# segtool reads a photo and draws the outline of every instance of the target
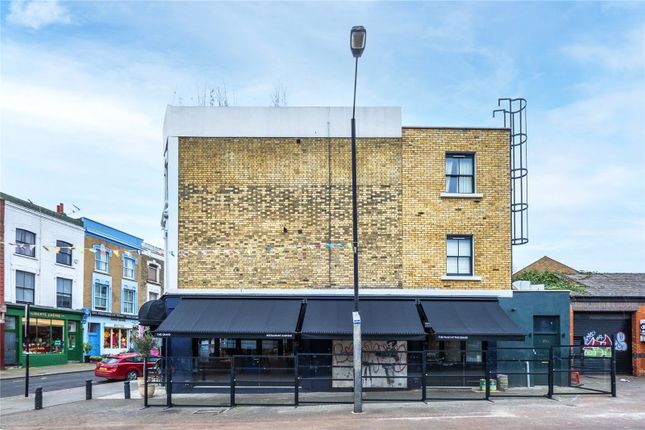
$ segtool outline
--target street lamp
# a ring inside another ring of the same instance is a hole
[[[358,260],[358,230],[357,195],[356,162],[356,137],[355,116],[357,76],[358,58],[360,58],[365,47],[366,39],[366,31],[364,27],[360,26],[355,26],[351,28],[350,37],[350,47],[355,60],[355,68],[353,102],[351,124],[351,159],[352,181],[352,198],[353,266],[354,308],[352,317],[353,325],[353,357],[354,379],[354,413],[358,413],[362,412],[362,357],[361,334],[361,320],[359,312],[359,283]]]

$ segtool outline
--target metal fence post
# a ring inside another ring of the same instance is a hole
[[[490,400],[490,380],[492,375],[490,370],[487,370],[486,373],[485,388],[486,400]]]
[[[422,351],[421,357],[422,361],[422,376],[421,381],[422,397],[421,399],[424,403],[427,399],[427,395],[426,391],[427,387],[427,380],[426,382],[427,374],[426,376],[427,370],[427,366],[426,359],[427,361],[426,351]]]
[[[148,407],[148,377],[147,359],[148,358],[144,357],[143,371],[144,393],[144,407]]]
[[[295,386],[294,387],[294,403],[296,407],[299,405],[299,366],[298,353],[294,354],[294,372],[295,376],[294,381]]]
[[[126,381],[128,380],[124,381],[124,398],[127,399],[131,399],[130,381]]]
[[[611,371],[610,375],[611,385],[611,396],[615,398],[617,394],[616,385],[616,354],[615,343],[616,341],[615,336],[611,345]]]
[[[486,400],[489,400],[490,392],[489,385],[490,373],[488,359],[487,351],[483,352],[484,373],[483,375],[485,379],[485,396]]]
[[[92,380],[86,380],[86,400],[91,400],[92,398]]]
[[[42,387],[38,387],[35,391],[35,410],[41,410],[43,406],[42,395]]]
[[[553,346],[549,347],[548,371],[548,388],[547,396],[550,400],[553,398],[554,386],[554,355]]]
[[[230,373],[230,407],[235,407],[235,365],[234,360],[235,362],[235,356],[233,356],[232,358],[231,356]]]
[[[164,362],[164,373],[166,392],[166,407],[172,407],[172,367],[170,364],[170,360],[167,347]],[[168,340],[166,344],[167,345],[170,343]]]

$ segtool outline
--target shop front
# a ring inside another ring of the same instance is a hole
[[[87,341],[92,347],[89,354],[94,356],[105,355],[113,355],[131,350],[132,333],[138,326],[138,321],[119,314],[99,314],[93,311],[87,319]]]
[[[83,355],[82,346],[83,333],[81,324],[83,313],[79,311],[63,310],[59,309],[31,306],[29,313],[29,327],[27,328],[27,319],[25,315],[26,306],[8,304],[5,328],[5,357],[6,365],[24,365],[26,354],[30,354],[30,366],[39,366],[64,364],[70,361],[80,361]]]

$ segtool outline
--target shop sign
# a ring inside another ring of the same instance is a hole
[[[645,319],[641,319],[640,322],[640,340],[641,342],[645,342]]]
[[[268,338],[292,338],[293,336],[293,334],[279,334],[267,333],[265,336]]]
[[[32,317],[50,318],[57,319],[63,319],[66,317],[62,314],[47,312],[33,311],[32,309],[29,314],[31,318]]]
[[[468,338],[468,336],[458,335],[439,335],[438,334],[437,339],[442,340],[467,340]]]

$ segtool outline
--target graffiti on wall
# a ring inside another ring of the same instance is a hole
[[[362,341],[363,356],[363,387],[368,388],[407,388],[407,341],[397,341],[393,340],[385,341]],[[336,388],[353,387],[353,348],[352,341],[333,341],[332,375],[334,379],[332,386]]]
[[[595,331],[589,331],[584,337],[584,342],[583,353],[585,357],[611,357],[612,338],[607,334],[599,334]],[[625,334],[619,331],[616,335],[615,351],[627,351],[628,347],[627,343],[625,341]]]

